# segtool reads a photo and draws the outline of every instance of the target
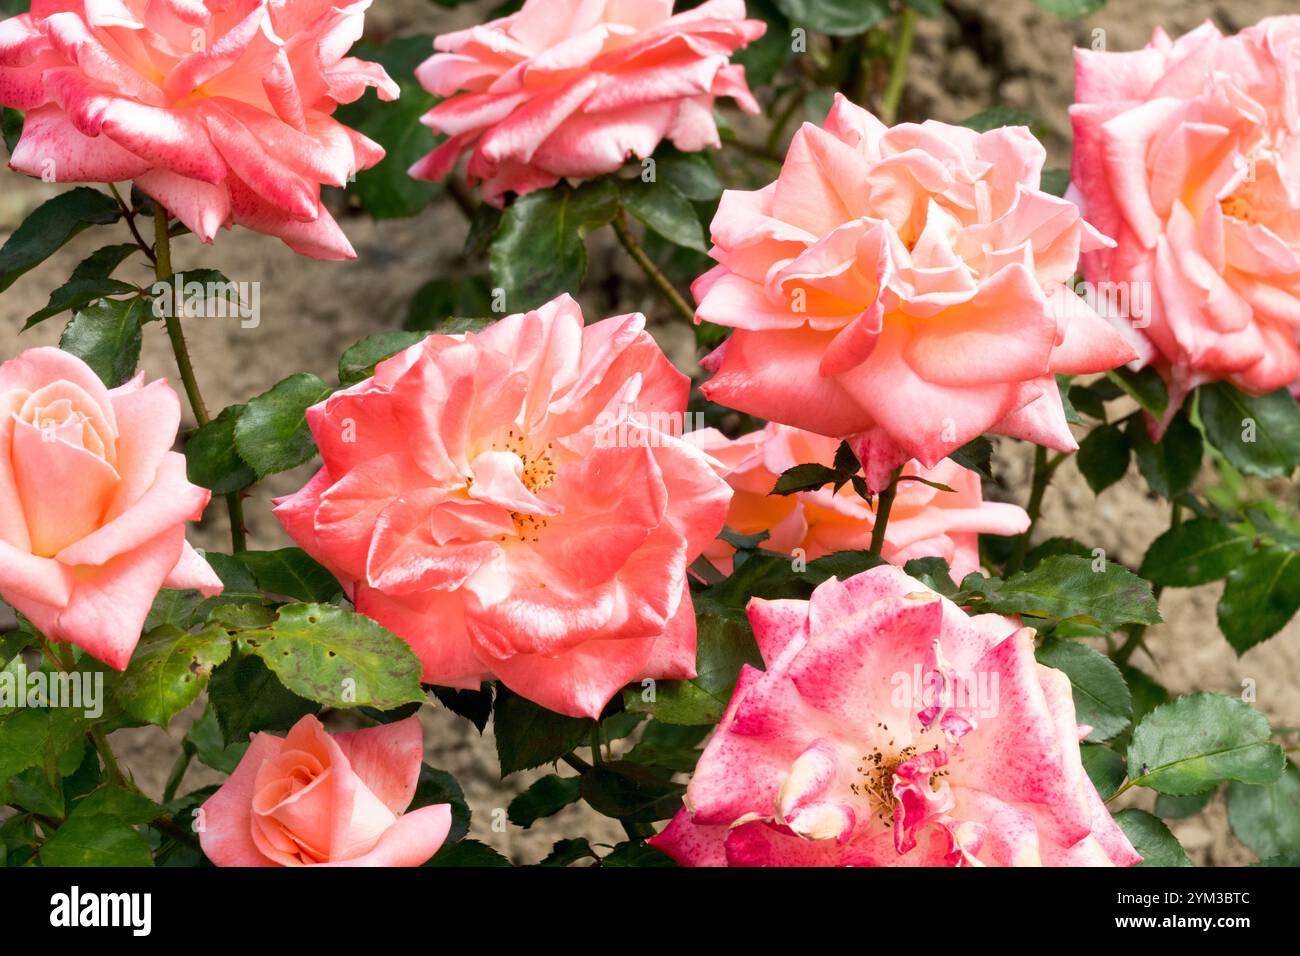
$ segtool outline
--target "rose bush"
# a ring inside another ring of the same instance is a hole
[[[1282,17],[1225,36],[1211,25],[1142,50],[1078,52],[1073,165],[1058,170],[1053,125],[994,103],[957,125],[926,119],[908,86],[913,37],[966,42],[966,18],[933,3],[820,0],[530,0],[500,7],[441,1],[362,34],[366,4],[314,0],[0,0],[0,134],[14,172],[44,179],[39,203],[0,243],[0,295],[25,344],[0,355],[0,865],[32,866],[1175,866],[1191,862],[1179,838],[1199,826],[1198,860],[1296,864],[1299,831],[1287,673],[1253,649],[1279,637],[1300,609],[1296,356],[1298,17]],[[271,282],[292,268],[255,246],[226,276],[201,257],[221,228],[241,225],[315,259],[352,257],[344,217],[377,219],[347,281],[359,281],[370,328],[340,355],[336,377],[283,350],[285,308],[306,311],[322,339],[357,319],[325,306],[332,266],[313,267],[310,297]],[[1242,660],[1242,695],[1172,693],[1159,663],[1172,654],[1211,661],[1214,624],[1206,614],[1176,630],[1161,625],[1160,600],[1169,590],[1214,584],[1218,631]],[[1170,527],[1141,551],[1132,533],[1093,535],[1095,507],[1111,524],[1131,513],[1106,497],[1098,504],[1076,482],[1065,500],[1070,522],[1043,532],[1062,468],[1077,468],[1093,494],[1138,481]],[[240,322],[240,347],[271,351],[286,377],[248,388],[242,353],[222,367],[239,373],[215,384],[196,323]],[[295,912],[287,883],[182,917]],[[501,788],[476,778],[468,792],[438,762],[484,765],[475,748],[494,745]],[[331,928],[368,913],[361,898],[332,896]],[[438,706],[477,732],[433,739]],[[909,927],[927,898],[890,879]],[[488,895],[518,923],[529,894]],[[187,413],[151,345],[166,345]],[[31,194],[5,181],[3,217]],[[982,903],[973,881],[939,904]],[[510,828],[554,834],[548,853]]]

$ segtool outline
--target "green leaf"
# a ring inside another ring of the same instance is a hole
[[[1163,819],[1181,819],[1201,813],[1217,792],[1216,787],[1199,794],[1183,795],[1177,796],[1165,794],[1158,794],[1154,807],[1155,814]]]
[[[214,671],[209,683],[209,699],[215,711],[226,743],[231,745],[246,744],[251,733],[265,730],[284,731],[304,715],[318,711],[320,706],[286,689],[259,657],[247,653],[235,657]]]
[[[471,721],[481,735],[492,714],[493,704],[493,690],[491,684],[483,683],[478,691],[435,686],[431,688],[433,695],[446,707],[454,713]]]
[[[1126,775],[1124,759],[1122,755],[1109,747],[1098,745],[1081,745],[1080,754],[1084,769],[1103,800],[1107,799],[1116,792],[1123,783]]]
[[[1158,585],[1169,587],[1187,587],[1201,585],[1224,577],[1251,552],[1253,539],[1233,528],[1208,518],[1197,518],[1170,529],[1155,540],[1149,548],[1141,566],[1140,575]]]
[[[611,852],[602,857],[599,865],[603,867],[616,867],[620,868],[631,867],[639,868],[652,867],[659,868],[666,867],[671,868],[677,866],[670,857],[641,840],[623,842],[615,846]]]
[[[463,839],[454,843],[446,843],[425,866],[438,867],[471,868],[496,867],[509,867],[513,865],[509,860],[494,849],[480,841],[469,839]]]
[[[403,328],[426,336],[429,332],[449,334],[481,330],[496,319],[487,317],[493,312],[494,296],[485,276],[476,275],[436,277],[425,282],[410,299]],[[387,336],[394,333],[380,333]]]
[[[1118,425],[1100,425],[1090,430],[1081,443],[1075,458],[1075,463],[1094,494],[1098,494],[1122,479],[1128,470],[1130,459],[1129,442]]]
[[[187,476],[191,482],[207,488],[217,494],[229,494],[250,486],[256,482],[258,476],[239,455],[235,445],[235,425],[248,406],[239,404],[224,408],[217,417],[191,433],[183,449],[187,464]]]
[[[541,778],[512,800],[508,808],[508,818],[513,824],[526,828],[530,827],[536,820],[551,816],[578,800],[580,796],[581,779],[577,777],[563,777],[553,774]]]
[[[646,182],[639,178],[623,181],[620,196],[623,207],[648,228],[673,244],[701,252],[707,251],[707,243],[697,214],[690,202],[672,183],[662,179]]]
[[[1060,198],[1064,197],[1071,183],[1070,170],[1056,167],[1043,168],[1040,178],[1040,187],[1043,192]]]
[[[1101,742],[1115,736],[1128,726],[1132,710],[1132,702],[1129,690],[1117,666],[1107,657],[1089,646],[1074,641],[1049,638],[1036,652],[1036,658],[1040,663],[1064,672],[1070,680],[1078,723],[1093,727],[1086,739],[1091,742]]]
[[[943,596],[950,598],[958,592],[958,586],[952,581],[949,566],[943,558],[936,557],[914,558],[905,563],[903,571]]]
[[[213,670],[229,658],[232,647],[228,635],[218,627],[208,627],[191,634],[168,624],[146,633],[138,644],[126,671],[114,681],[115,696],[127,713],[139,720],[165,727],[175,715],[195,701],[206,686]]]
[[[46,259],[78,233],[90,226],[114,223],[120,216],[120,209],[112,197],[95,189],[81,186],[60,194],[42,204],[13,232],[0,250],[0,292],[6,290],[22,275]]]
[[[64,330],[59,343],[60,348],[82,359],[95,371],[108,387],[114,388],[126,382],[136,373],[142,344],[142,323],[148,320],[149,310],[147,300],[137,299],[102,299],[75,314]]]
[[[600,178],[575,189],[563,187],[535,191],[516,200],[505,212],[491,247],[490,258],[493,285],[506,290],[508,310],[515,313],[539,306],[563,292],[580,291],[587,264],[585,237],[590,231],[611,222],[618,208],[618,188],[610,178]]]
[[[222,731],[215,706],[210,703],[203,714],[192,724],[183,741],[183,746],[191,750],[201,763],[217,771],[228,774],[233,773],[248,747],[248,741],[244,741],[228,744]]]
[[[1073,619],[1095,624],[1103,629],[1114,630],[1126,624],[1155,624],[1161,621],[1157,603],[1149,583],[1121,566],[1107,562],[1101,572],[1093,571],[1093,561],[1083,557],[1064,555],[1046,559],[1031,570],[1018,573],[1005,581],[973,573],[964,579],[958,603],[969,603],[975,611],[1005,614],[1018,614],[1050,621]]]
[[[1219,602],[1217,612],[1220,629],[1239,655],[1279,632],[1300,611],[1300,552],[1269,545],[1254,552],[1234,566],[1227,576],[1227,582]]]
[[[624,702],[629,711],[650,713],[662,723],[681,725],[711,725],[720,720],[730,700],[742,666],[747,663],[761,669],[762,659],[744,616],[719,609],[708,609],[704,601],[699,601],[696,609],[703,607],[697,618],[697,676],[689,680],[654,682],[624,689]]]
[[[515,772],[554,762],[574,749],[588,744],[595,724],[591,719],[570,717],[552,712],[498,684],[496,701],[493,713],[494,730],[502,778]]]
[[[357,172],[355,182],[347,189],[373,217],[379,220],[416,215],[441,191],[441,185],[415,179],[408,174],[408,169],[433,148],[434,142],[419,119],[439,101],[422,88],[415,78],[415,68],[432,53],[432,37],[423,34],[389,40],[382,45],[361,44],[350,55],[381,63],[400,87],[400,98],[392,102],[380,101],[376,91],[368,91],[359,101],[340,107],[337,119],[380,144],[385,150],[384,158],[372,168]]]
[[[1262,859],[1283,854],[1300,852],[1300,770],[1295,763],[1287,760],[1286,771],[1274,782],[1267,785],[1251,785],[1233,782],[1228,789],[1228,816],[1233,833]]]
[[[1170,422],[1160,442],[1154,443],[1151,439],[1144,418],[1138,414],[1129,419],[1125,433],[1137,459],[1139,469],[1153,491],[1167,499],[1174,499],[1189,490],[1199,471],[1203,452],[1203,443],[1200,433],[1190,420],[1185,410],[1180,410]]]
[[[650,823],[670,818],[681,808],[685,785],[669,781],[643,765],[627,761],[615,761],[594,766],[582,774],[580,786],[582,798],[599,813],[626,822]]]
[[[1240,700],[1213,693],[1199,693],[1177,699],[1150,712],[1134,731],[1127,755],[1129,779],[1136,784],[1174,795],[1195,794],[1231,780],[1252,784],[1271,784],[1282,772],[1285,763],[1281,748],[1269,742],[1270,729],[1268,719]]]
[[[49,867],[151,867],[153,863],[150,847],[145,837],[127,823],[108,815],[74,815],[54,832],[39,850],[39,857],[42,864]]]
[[[1088,558],[1094,557],[1092,550],[1082,543],[1074,539],[1059,536],[1044,540],[1029,551],[1026,556],[1024,565],[1026,570],[1030,570],[1036,567],[1048,558],[1056,556],[1073,555]]]
[[[425,338],[427,333],[420,331],[387,331],[368,336],[345,351],[339,361],[338,372],[340,384],[347,387],[371,377],[377,364]]]
[[[1135,808],[1121,810],[1114,814],[1114,819],[1130,842],[1143,859],[1139,866],[1160,867],[1191,867],[1191,863],[1182,847],[1163,821],[1148,812]]]
[[[1039,6],[1048,11],[1062,17],[1076,18],[1088,16],[1099,11],[1105,6],[1106,0],[1035,0]]]
[[[283,380],[268,391],[250,400],[236,421],[234,429],[235,446],[239,456],[261,477],[290,469],[310,459],[317,452],[305,419],[305,410],[330,396],[333,389],[317,376],[309,373],[299,373]]]
[[[1041,127],[1041,121],[1031,113],[998,105],[982,111],[962,121],[961,125],[981,133],[1008,126]]]
[[[24,117],[22,113],[11,108],[5,107],[0,109],[0,137],[4,140],[8,153],[12,154],[20,138],[24,123]],[[0,8],[9,5],[17,6],[26,4],[28,0],[0,0]],[[14,9],[14,13],[23,12]]]
[[[658,179],[669,183],[687,199],[696,202],[714,202],[720,198],[723,189],[708,152],[683,153],[671,148],[660,149],[661,155],[656,155],[657,175]]]
[[[43,764],[49,732],[49,721],[47,713],[39,709],[20,709],[0,718],[0,782],[5,780],[31,767]]]
[[[341,607],[310,603],[281,606],[276,622],[264,631],[245,632],[241,641],[273,671],[284,686],[297,695],[334,707],[373,707],[384,711],[426,698],[420,686],[421,664],[407,643],[371,619]]]
[[[948,457],[962,466],[976,472],[982,476],[991,480],[993,477],[991,468],[992,444],[987,438],[980,436],[972,440],[951,453]]]
[[[1199,413],[1209,441],[1242,473],[1264,477],[1281,477],[1289,475],[1300,462],[1300,406],[1286,387],[1261,396],[1251,396],[1224,382],[1200,387],[1198,391]]]
[[[693,771],[702,753],[700,745],[711,729],[707,726],[678,726],[652,720],[647,723],[640,740],[625,756],[627,760],[675,773],[689,773]]]
[[[1154,368],[1147,367],[1136,373],[1125,367],[1106,372],[1107,380],[1137,402],[1143,409],[1157,419],[1162,418],[1168,405],[1168,395],[1166,386]]]
[[[828,484],[836,483],[841,478],[841,472],[821,464],[811,463],[792,466],[780,475],[771,494],[786,495],[800,492],[816,490]]]
[[[776,0],[776,5],[789,19],[792,27],[802,27],[808,30],[832,36],[855,36],[863,33],[886,18],[891,10],[885,0]]]
[[[268,593],[307,602],[329,602],[341,595],[342,589],[330,572],[299,548],[291,547],[272,551],[245,551],[237,554],[235,558],[249,569],[261,590]]]
[[[66,311],[83,309],[99,299],[135,292],[135,287],[128,283],[105,277],[98,278],[73,278],[63,285],[53,291],[46,306],[29,316],[24,323],[24,330],[33,327],[46,319]]]
[[[458,842],[469,832],[471,821],[471,812],[460,785],[450,773],[422,764],[415,794],[407,811],[440,804],[449,804],[452,821],[446,842]]]
[[[599,859],[586,838],[558,840],[553,846],[549,854],[540,862],[539,866],[554,867],[566,867],[581,860],[590,859]]]

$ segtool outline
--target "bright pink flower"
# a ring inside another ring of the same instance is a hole
[[[1188,391],[1204,382],[1224,380],[1257,395],[1291,383],[1300,373],[1300,61],[1300,15],[1267,19],[1235,36],[1224,37],[1210,22],[1174,42],[1159,28],[1146,49],[1119,53],[1076,50],[1076,104],[1070,109],[1075,136],[1072,170],[1075,191],[1089,219],[1119,243],[1114,249],[1091,250],[1083,256],[1084,276],[1100,290],[1103,282],[1128,290],[1151,289],[1150,316],[1113,314],[1113,322],[1138,347],[1142,363],[1154,366],[1169,385],[1171,417]]]
[[[595,717],[620,686],[637,677],[680,678],[695,674],[695,620],[685,570],[721,529],[731,491],[703,454],[680,439],[690,381],[670,364],[635,314],[585,325],[578,305],[567,294],[531,313],[508,316],[475,335],[433,335],[378,366],[374,378],[338,393],[307,412],[325,465],[304,489],[278,502],[277,514],[293,539],[338,575],[359,609],[407,640],[423,662],[426,683],[475,688],[491,676],[554,712]]]
[[[217,230],[235,224],[279,237],[297,252],[320,259],[353,258],[353,249],[320,200],[321,185],[344,186],[351,175],[380,161],[383,148],[331,118],[337,104],[355,101],[372,85],[388,101],[397,98],[398,88],[379,65],[344,55],[361,33],[367,0],[336,8],[330,0],[33,0],[31,12],[0,23],[0,103],[26,112],[23,134],[8,165],[18,171],[63,182],[114,182],[132,180],[204,241],[211,242]]]
[[[700,760],[686,794],[686,807],[652,843],[684,865],[874,866],[997,865],[1133,865],[1141,859],[1112,819],[1082,767],[1071,687],[1065,674],[1035,663],[1032,632],[996,615],[971,616],[894,567],[882,566],[844,580],[830,579],[808,601],[750,601],[749,616],[767,670],[744,667],[728,710]]]
[[[800,548],[810,561],[834,552],[869,548],[876,514],[849,484],[835,492],[831,486],[785,496],[771,494],[779,475],[798,464],[833,464],[838,441],[772,422],[764,428],[732,441],[712,428],[689,433],[686,438],[720,462],[722,475],[735,490],[725,525],[740,534],[770,533],[760,547],[787,555]],[[1030,517],[1017,505],[983,501],[979,475],[946,458],[930,470],[911,460],[902,474],[949,486],[946,492],[916,480],[900,481],[886,529],[882,557],[898,565],[919,557],[942,557],[949,565],[954,581],[980,569],[978,534],[1014,535],[1027,529]],[[719,538],[704,553],[729,574],[734,547]]]
[[[704,363],[715,374],[703,391],[720,404],[832,437],[854,437],[872,487],[880,487],[892,469],[913,457],[932,468],[947,454],[984,432],[995,431],[1066,451],[1077,448],[1065,421],[1054,375],[1111,369],[1134,357],[1122,338],[1066,287],[1082,249],[1100,248],[1107,241],[1080,218],[1076,207],[1038,189],[1045,152],[1027,129],[1012,126],[981,133],[932,121],[888,127],[839,95],[822,128],[806,123],[795,135],[778,180],[757,192],[725,192],[711,229],[717,266],[696,281],[697,319],[737,329]]]
[[[716,97],[732,97],[747,112],[759,111],[740,66],[728,62],[733,52],[764,34],[763,22],[745,19],[744,0],[710,0],[693,9],[673,16],[673,0],[528,0],[519,12],[477,27],[436,38],[436,53],[416,73],[424,88],[447,99],[428,112],[423,122],[450,138],[412,168],[413,177],[439,181],[450,172],[463,152],[470,152],[469,178],[484,181],[484,200],[499,207],[507,193],[522,194],[553,185],[562,178],[584,179],[617,170],[630,155],[647,158],[666,137],[680,150],[696,151],[721,145],[712,112]]]
[[[347,733],[327,734],[317,717],[306,715],[283,738],[267,733],[254,734],[249,748],[228,780],[201,807],[200,841],[205,854],[217,866],[254,867],[315,865],[365,867],[417,867],[429,860],[444,843],[451,824],[450,805],[436,804],[405,813],[415,794],[423,757],[422,729],[417,717]]]
[[[55,348],[33,348],[0,366],[0,596],[29,618],[48,639],[73,643],[118,671],[125,668],[139,639],[143,622],[160,588],[199,588],[206,596],[221,592],[221,581],[185,540],[185,522],[199,519],[211,493],[187,481],[185,457],[171,450],[180,421],[179,398],[163,379],[145,385],[143,374],[111,392],[82,360]]]

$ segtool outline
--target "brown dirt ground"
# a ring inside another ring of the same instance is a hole
[[[214,249],[201,250],[191,236],[177,241],[173,254],[178,267],[203,265],[219,268],[236,281],[261,280],[262,324],[256,329],[241,329],[236,322],[197,322],[186,329],[208,405],[215,409],[252,397],[292,371],[313,371],[331,381],[341,350],[373,331],[399,327],[411,293],[429,276],[454,273],[465,225],[453,204],[439,200],[415,218],[378,224],[356,215],[342,221],[360,256],[351,264],[323,263],[297,257],[279,242],[243,231],[221,234]],[[1239,28],[1267,15],[1294,11],[1294,0],[1246,0],[1212,3],[1201,0],[1112,0],[1101,13],[1078,24],[1057,19],[1027,0],[950,0],[948,15],[921,23],[902,115],[956,121],[999,102],[1043,118],[1053,165],[1068,165],[1067,107],[1072,95],[1071,45],[1091,42],[1094,29],[1104,29],[1109,49],[1131,49],[1144,43],[1157,23],[1176,35],[1211,17],[1224,28]],[[1166,623],[1149,631],[1153,658],[1137,662],[1176,694],[1200,689],[1237,693],[1246,677],[1257,682],[1259,708],[1277,724],[1300,726],[1300,622],[1238,659],[1213,623],[1218,586],[1168,592],[1161,601]],[[582,835],[596,842],[616,843],[622,834],[616,823],[573,807],[526,830],[492,823],[513,796],[544,771],[518,774],[500,782],[490,728],[482,740],[468,724],[436,706],[424,710],[429,762],[456,775],[474,811],[473,835],[523,863],[539,860],[555,839]],[[1067,534],[1105,549],[1112,558],[1134,566],[1167,522],[1166,508],[1149,494],[1136,473],[1094,499],[1072,464],[1064,466],[1048,496],[1040,536]],[[63,323],[55,320],[19,337],[19,319],[44,304],[47,294],[103,237],[81,236],[0,298],[0,357],[37,344],[55,344]],[[180,746],[184,720],[167,735],[155,729],[120,733],[113,737],[123,759],[147,792],[157,795]],[[1174,823],[1174,829],[1197,863],[1219,865],[1248,862],[1253,856],[1232,839],[1220,798],[1203,817]],[[473,10],[444,11],[423,0],[379,0],[370,14],[371,28],[389,33],[436,32],[472,23]],[[273,548],[289,544],[269,513],[269,498],[298,487],[310,472],[305,468],[265,483],[245,505],[254,547]],[[620,310],[647,310],[665,347],[683,369],[693,371],[692,336],[679,324],[673,325],[635,274]],[[0,239],[56,189],[0,170]],[[1014,499],[1027,489],[1028,449],[1004,441],[995,462],[1001,485],[989,493]],[[149,327],[141,366],[152,376],[174,377],[173,361],[160,329]],[[222,509],[214,506],[194,537],[198,544],[220,548],[228,534]],[[596,276],[626,271],[616,252],[598,240],[591,251]],[[217,781],[218,775],[196,765],[186,777],[186,789]],[[583,295],[592,316],[606,305],[599,291]]]

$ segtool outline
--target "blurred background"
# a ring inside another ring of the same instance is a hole
[[[423,206],[414,216],[374,220],[352,195],[337,197],[338,218],[359,255],[352,263],[329,263],[298,257],[277,240],[242,230],[222,233],[209,249],[187,235],[173,242],[174,269],[214,267],[236,282],[260,282],[261,322],[246,329],[235,319],[190,321],[185,328],[201,387],[211,411],[252,398],[292,372],[309,371],[335,383],[339,354],[366,335],[423,321],[434,312],[472,314],[486,257],[466,258],[462,253],[469,222],[462,205],[440,187],[414,185],[385,199],[395,209]],[[1107,50],[1129,50],[1145,44],[1158,24],[1175,37],[1209,18],[1229,33],[1267,16],[1297,12],[1295,0],[1111,0],[1099,12],[1081,19],[1062,19],[1031,0],[946,0],[941,15],[921,18],[898,119],[959,122],[996,104],[1034,115],[1052,167],[1068,168],[1070,132],[1067,111],[1073,92],[1072,47],[1104,41]],[[1300,726],[1300,620],[1239,659],[1219,633],[1214,616],[1220,585],[1166,591],[1160,602],[1165,623],[1148,631],[1149,657],[1140,653],[1132,661],[1176,695],[1197,689],[1240,694],[1244,681],[1253,681],[1257,707],[1277,726]],[[504,810],[511,798],[549,768],[500,779],[490,726],[482,738],[468,722],[434,705],[424,708],[429,764],[452,773],[464,787],[473,815],[472,835],[520,862],[537,862],[561,838],[578,836],[612,844],[623,838],[619,825],[579,805],[523,829],[506,823]],[[1149,543],[1167,527],[1169,512],[1134,471],[1096,498],[1072,464],[1065,464],[1048,493],[1038,538],[1066,534],[1106,551],[1107,557],[1136,568]],[[606,230],[589,239],[590,267],[581,300],[588,319],[644,310],[655,336],[679,368],[698,377],[696,332],[672,315]],[[468,3],[449,9],[431,0],[377,0],[368,15],[366,42],[393,50],[390,71],[412,97],[419,91],[394,63],[418,64],[430,48],[419,38],[393,48],[393,39],[431,35],[483,21],[498,2]],[[103,229],[83,234],[0,296],[0,361],[27,347],[57,344],[64,320],[52,320],[20,335],[23,318],[41,307],[79,261],[105,241],[130,241],[123,225],[121,238],[106,238]],[[170,739],[154,728],[116,733],[114,748],[148,794],[158,795],[195,711],[174,723]],[[1195,863],[1214,865],[1246,863],[1255,857],[1229,836],[1221,793],[1203,816],[1169,823]],[[291,544],[270,513],[270,499],[305,483],[313,464],[258,484],[244,505],[251,548],[272,549]],[[35,207],[61,189],[0,169],[0,243]],[[1031,454],[1026,446],[1000,441],[986,496],[1025,503]],[[752,188],[773,179],[777,167],[725,146],[716,163],[724,185]],[[147,326],[141,366],[149,377],[176,378],[174,361],[160,323]],[[228,549],[225,509],[217,501],[191,537],[196,546]],[[745,117],[727,104],[722,110],[742,139],[763,141],[770,121]],[[402,168],[432,146],[432,136],[423,130],[406,144]],[[221,779],[195,762],[180,793]],[[821,120],[826,101],[810,96],[791,119]],[[1299,496],[1293,483],[1247,488],[1252,495]],[[138,264],[120,270],[119,278],[148,283],[152,275]],[[1145,791],[1130,802],[1149,809],[1151,795]],[[769,90],[755,88],[767,108]]]

